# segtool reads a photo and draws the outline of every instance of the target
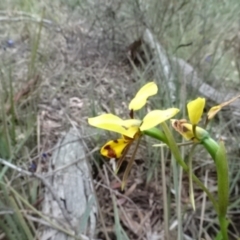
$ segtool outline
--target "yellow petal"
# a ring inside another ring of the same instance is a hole
[[[203,112],[205,105],[205,98],[198,98],[192,101],[187,104],[188,114],[191,124],[196,125],[197,125],[200,120],[203,113]]]
[[[142,108],[146,103],[148,97],[156,94],[158,90],[158,89],[157,85],[153,82],[148,82],[150,83],[145,84],[137,93],[130,103],[129,106],[129,110],[138,110]]]
[[[179,109],[175,108],[170,108],[166,110],[155,110],[150,112],[144,117],[142,125],[140,126],[140,130],[143,131],[152,128],[161,123],[171,118],[176,115],[179,111]]]
[[[207,119],[209,120],[213,118],[222,108],[221,105],[217,105],[217,106],[212,107],[209,111],[207,115]]]
[[[91,118],[88,118],[88,122],[90,126],[91,125],[95,127],[107,130],[119,133],[128,137],[133,138],[138,131],[139,127],[138,127],[141,123],[141,121],[136,119],[134,119],[124,120],[112,114],[104,114],[99,116]]]
[[[127,130],[122,126],[124,121],[120,118],[112,114],[104,114],[99,116],[91,118],[88,118],[88,121],[89,125],[99,128],[107,130],[116,132],[122,134]]]
[[[132,142],[125,139],[118,139],[116,140],[112,140],[106,143],[101,149],[101,154],[106,157],[111,158],[120,158],[122,155],[127,145],[131,143]]]
[[[230,100],[220,104],[220,105],[215,106],[210,109],[207,115],[208,120],[212,119],[222,108],[230,104],[239,98],[240,98],[240,95],[237,96],[231,99]]]

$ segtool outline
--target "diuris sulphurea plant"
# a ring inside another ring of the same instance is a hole
[[[110,113],[104,114],[94,117],[88,118],[88,123],[92,126],[114,132],[119,133],[119,138],[109,141],[103,145],[100,151],[102,155],[108,158],[115,158],[117,161],[116,173],[118,171],[129,149],[134,142],[137,142],[136,146],[124,173],[122,183],[122,189],[125,188],[127,179],[134,162],[134,159],[142,137],[146,135],[158,140],[168,147],[177,163],[189,174],[190,187],[193,181],[203,190],[211,201],[218,216],[220,228],[219,239],[228,240],[228,235],[227,231],[228,227],[227,212],[229,194],[228,163],[224,144],[222,140],[218,142],[214,140],[206,129],[208,122],[224,107],[236,100],[239,96],[232,99],[219,105],[212,107],[207,114],[205,123],[203,127],[198,124],[203,116],[203,112],[206,102],[205,98],[198,98],[192,101],[187,104],[188,116],[189,120],[183,119],[172,119],[180,110],[174,107],[162,110],[157,109],[149,112],[141,119],[135,118],[135,112],[145,106],[149,97],[157,94],[158,88],[154,82],[149,82],[142,87],[128,105],[130,113],[128,118],[124,119]],[[210,155],[213,160],[216,167],[217,176],[218,192],[217,197],[213,196],[209,189],[199,180],[192,170],[192,166],[186,164],[180,153],[179,147],[167,123],[170,120],[172,127],[186,139],[190,141],[192,145],[192,157],[196,144],[203,146]],[[193,189],[190,189],[190,198],[194,209],[194,200]]]

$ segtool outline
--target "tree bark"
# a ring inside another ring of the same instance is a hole
[[[94,237],[96,224],[96,201],[92,184],[90,170],[88,166],[83,144],[80,142],[83,141],[78,130],[71,128],[69,132],[59,141],[51,159],[48,175],[52,174],[49,178],[49,182],[52,188],[50,189],[46,188],[45,192],[42,213],[52,219],[54,223],[62,228],[71,232],[80,239],[93,239]],[[40,236],[40,240],[69,240],[74,238],[56,229],[52,226],[44,226],[41,231]],[[55,200],[57,196],[58,201]]]

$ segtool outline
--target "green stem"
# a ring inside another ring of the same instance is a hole
[[[219,215],[218,217],[221,231],[222,237],[223,240],[228,240],[228,238],[229,240],[227,231],[228,227],[228,221],[225,216],[223,216]]]
[[[171,151],[174,157],[178,163],[183,169],[185,171],[189,174],[190,181],[195,181],[200,188],[206,193],[208,197],[211,201],[218,216],[223,240],[228,240],[228,236],[227,232],[228,228],[228,221],[226,217],[227,211],[229,190],[228,169],[228,164],[225,149],[223,143],[218,144],[215,140],[212,139],[206,131],[202,129],[204,136],[200,138],[200,142],[208,152],[210,154],[216,165],[217,174],[218,178],[218,200],[216,201],[213,196],[200,180],[192,173],[192,169],[186,164],[182,158],[178,147],[166,123],[162,123],[163,132],[157,128],[153,128],[149,130],[143,132],[144,134],[159,140],[167,144]]]
[[[163,203],[164,209],[163,207],[164,217],[164,223],[165,239],[168,240],[169,240],[169,209],[168,205],[167,188],[166,177],[165,164],[165,160],[163,147],[160,148],[161,152],[161,169],[162,179],[163,199]]]
[[[211,138],[210,137],[203,139],[201,142],[201,143],[205,148],[211,156],[215,163],[216,163],[216,154],[219,148],[219,147],[218,143],[214,140]]]
[[[193,181],[191,180],[193,180],[192,176],[193,174],[192,167],[192,163],[194,151],[197,145],[195,143],[191,148],[188,161],[189,173],[189,194],[191,203],[194,210],[194,212],[196,208],[195,207],[194,191],[193,186]]]
[[[226,152],[223,141],[220,141],[218,149],[216,153],[215,154],[215,161],[217,172],[218,192],[218,198],[219,210],[218,214],[219,220],[222,236],[224,240],[228,240],[228,236],[227,232],[228,228],[228,220],[226,219],[228,203],[229,201],[229,184],[228,167],[228,163],[227,159]]]
[[[227,231],[228,227],[228,222],[226,218],[229,198],[229,184],[228,167],[228,163],[227,159],[226,152],[223,141],[219,141],[221,142],[219,144],[209,137],[209,138],[203,140],[202,143],[206,149],[212,157],[215,163],[217,173],[218,195],[218,212],[217,212],[219,220],[222,236],[224,240],[228,239]]]

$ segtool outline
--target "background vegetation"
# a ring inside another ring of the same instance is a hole
[[[55,143],[67,130],[73,121],[87,134],[89,151],[96,146],[101,146],[110,135],[104,132],[93,132],[88,128],[86,118],[104,112],[111,112],[127,117],[127,104],[142,84],[154,79],[160,87],[159,94],[150,108],[164,108],[173,105],[169,97],[169,86],[161,73],[161,66],[157,66],[150,50],[143,43],[141,53],[137,50],[137,61],[130,61],[128,57],[129,46],[141,37],[146,28],[150,29],[156,36],[170,58],[174,57],[181,58],[192,65],[203,80],[220,91],[239,91],[240,61],[240,24],[239,20],[240,2],[236,0],[181,1],[167,0],[142,1],[138,0],[125,1],[63,0],[8,0],[0,2],[0,110],[0,157],[21,168],[39,172],[44,171]],[[107,239],[164,239],[163,226],[169,226],[169,233],[164,236],[170,239],[213,239],[218,229],[217,220],[211,205],[201,191],[195,188],[196,212],[192,210],[188,194],[188,177],[178,168],[173,172],[173,161],[167,152],[152,147],[153,141],[146,138],[142,144],[128,182],[126,192],[120,192],[118,178],[112,173],[110,165],[97,154],[92,155],[93,174],[95,181],[102,184],[96,190],[103,219],[99,220],[97,232],[98,238]],[[0,239],[37,239],[36,233],[42,217],[41,208],[43,189],[40,181],[21,174],[3,164],[0,168]],[[229,110],[225,110],[211,126],[212,135],[225,140],[229,156],[231,197],[228,211],[231,221],[229,233],[232,239],[238,239],[240,202],[239,197],[240,171],[239,156],[239,130],[236,119],[229,119]],[[207,155],[200,150],[193,162],[194,171],[212,191],[216,192],[216,175],[213,163]],[[185,102],[198,96],[198,90],[188,89],[184,93],[186,99],[181,98],[182,75],[176,70],[172,70],[177,88],[174,106],[184,108]],[[163,213],[164,205],[169,209],[168,223],[164,222]],[[163,204],[163,187],[168,189],[168,201]],[[100,163],[101,169],[95,170],[95,162]],[[165,171],[162,171],[161,161],[165,163]],[[139,116],[145,113],[140,111]]]

